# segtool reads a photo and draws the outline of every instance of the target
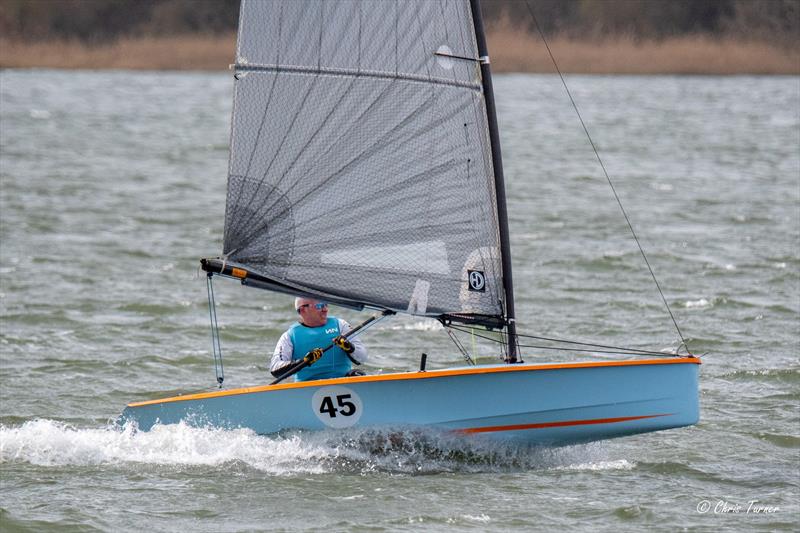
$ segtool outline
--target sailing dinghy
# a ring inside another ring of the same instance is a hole
[[[234,101],[223,249],[223,257],[201,260],[210,288],[212,277],[232,278],[249,287],[308,297],[356,309],[378,310],[384,316],[400,313],[437,320],[447,327],[483,328],[503,332],[506,342],[496,364],[416,371],[275,384],[186,395],[128,404],[121,420],[135,422],[140,430],[181,422],[230,428],[246,427],[265,435],[289,429],[314,430],[357,427],[428,428],[461,434],[476,434],[534,444],[561,445],[692,425],[698,421],[698,358],[687,354],[624,360],[541,364],[522,363],[518,348],[503,173],[486,42],[477,0],[408,0],[389,2],[362,0],[242,0],[234,78]],[[213,332],[216,325],[212,294],[209,290]],[[215,361],[220,356],[218,336],[214,336]]]

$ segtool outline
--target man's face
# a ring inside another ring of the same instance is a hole
[[[317,327],[323,325],[327,322],[328,308],[327,303],[309,299],[303,299],[298,308],[302,323],[311,327]]]

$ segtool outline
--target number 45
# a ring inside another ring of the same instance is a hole
[[[325,396],[322,401],[319,410],[320,413],[327,413],[332,418],[336,417],[337,413],[343,416],[352,416],[356,411],[356,405],[347,400],[351,398],[351,394],[342,394],[336,396],[336,401],[338,408],[334,406],[333,400],[331,396]]]

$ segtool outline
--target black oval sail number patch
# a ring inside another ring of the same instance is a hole
[[[351,416],[355,414],[357,409],[355,404],[350,401],[351,394],[341,394],[335,396],[335,406],[334,403],[334,397],[330,396],[323,397],[320,405],[319,412],[322,414],[326,414],[332,418],[336,417],[337,415],[346,416]]]
[[[486,284],[484,272],[480,271],[470,270],[468,273],[469,290],[473,291],[484,292]]]

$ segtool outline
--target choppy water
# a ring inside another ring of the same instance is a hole
[[[800,525],[800,84],[797,77],[568,77],[568,82],[693,352],[708,352],[701,370],[702,421],[695,427],[558,450],[519,450],[429,435],[362,432],[257,436],[249,432],[162,426],[149,433],[114,430],[110,424],[127,402],[213,387],[204,277],[197,275],[197,258],[220,253],[231,92],[229,74],[1,71],[0,82],[0,530],[391,530],[676,530],[796,530]],[[514,75],[495,78],[507,178],[518,311],[523,330],[540,335],[662,349],[677,346],[677,337],[557,77]],[[267,353],[292,316],[290,299],[221,282],[217,284],[227,387],[265,382]],[[415,368],[421,351],[429,353],[429,367],[462,363],[441,329],[403,318],[374,328],[367,337],[374,371]],[[574,354],[526,349],[526,360],[568,360]],[[770,513],[746,512],[753,500],[778,509]],[[478,353],[488,361],[492,347],[476,342]]]

